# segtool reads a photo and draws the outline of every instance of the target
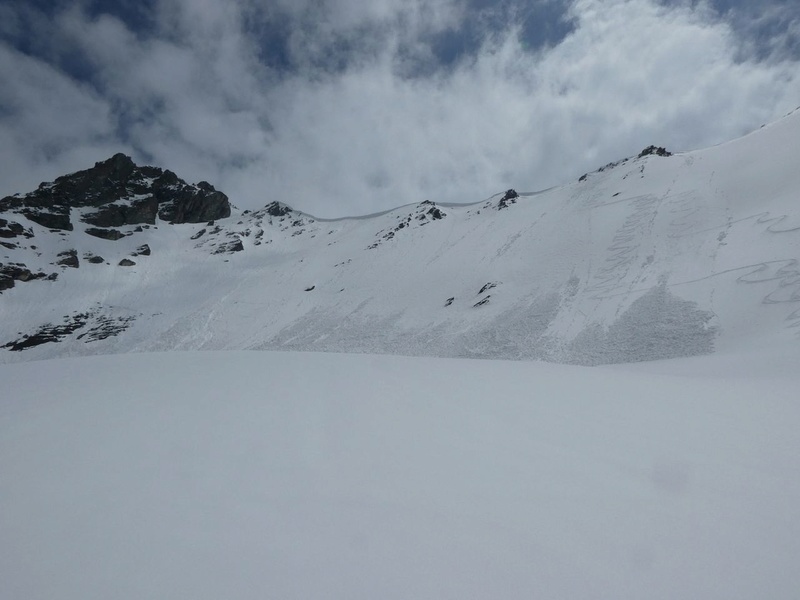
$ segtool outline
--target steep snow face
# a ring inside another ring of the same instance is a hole
[[[0,360],[7,362],[68,355],[174,349],[282,349],[545,360],[581,364],[621,363],[783,345],[796,352],[800,307],[800,215],[797,211],[800,171],[796,167],[796,141],[800,135],[800,112],[741,139],[706,150],[668,156],[653,152],[609,166],[562,187],[538,193],[500,194],[475,205],[445,206],[426,201],[362,219],[319,220],[276,202],[257,212],[238,213],[208,224],[167,224],[159,219],[149,228],[119,227],[120,239],[101,239],[87,234],[79,218],[73,232],[54,233],[15,214],[15,225],[35,237],[20,237],[0,252],[4,264],[22,263],[39,280],[20,283],[0,294]],[[138,252],[146,244],[150,255]]]
[[[554,364],[301,353],[211,352],[90,357],[0,366],[0,380],[8,390],[0,406],[0,578],[4,600],[188,598],[195,600],[286,598],[442,599],[447,598],[674,600],[796,600],[800,582],[800,444],[797,364],[780,374],[716,356],[591,369]]]

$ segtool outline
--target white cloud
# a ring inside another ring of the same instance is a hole
[[[477,55],[446,70],[411,76],[410,62],[425,56],[424,36],[468,18],[460,2],[382,0],[368,5],[348,0],[286,4],[298,20],[292,43],[293,60],[306,68],[277,74],[259,61],[260,40],[248,33],[249,19],[280,4],[162,1],[158,36],[135,33],[114,17],[90,18],[77,9],[59,16],[58,30],[81,50],[94,67],[95,91],[37,62],[41,77],[12,78],[14,70],[29,71],[35,60],[16,54],[0,63],[4,81],[11,81],[11,93],[32,95],[31,108],[20,105],[20,120],[0,117],[4,139],[32,137],[26,157],[61,135],[65,113],[77,148],[95,149],[91,162],[106,157],[119,115],[123,115],[125,137],[119,143],[190,180],[207,179],[225,191],[239,207],[250,208],[278,199],[322,216],[372,212],[419,200],[476,201],[511,186],[525,191],[559,184],[654,142],[678,150],[702,147],[735,137],[800,105],[800,69],[797,62],[742,58],[742,45],[730,26],[701,7],[664,7],[651,0],[576,0],[571,7],[574,30],[557,45],[531,54],[515,30],[487,32],[486,42]],[[56,176],[64,160],[16,163],[20,176],[13,180],[0,171],[2,186]],[[337,39],[353,42],[333,68],[319,57],[335,52]],[[56,82],[65,89],[71,104],[45,99]],[[0,193],[26,190],[34,183]]]
[[[797,65],[737,62],[737,43],[727,25],[709,20],[709,14],[684,7],[665,9],[643,0],[582,0],[574,4],[575,31],[553,49],[531,56],[512,31],[497,44],[486,46],[475,61],[460,65],[453,73],[425,79],[404,79],[394,75],[394,56],[387,53],[372,62],[321,82],[306,82],[299,78],[275,93],[276,139],[282,150],[273,156],[270,180],[278,195],[325,214],[337,214],[343,206],[361,212],[429,198],[450,201],[474,201],[510,186],[533,189],[555,185],[616,158],[634,153],[650,143],[668,144],[672,149],[690,149],[734,138],[795,105],[800,94]]]
[[[376,0],[366,3],[360,0],[329,0],[322,2],[315,0],[256,0],[250,5],[263,10],[269,10],[270,6],[277,5],[282,10],[297,17],[303,17],[324,27],[324,29],[342,31],[357,29],[368,24],[383,23],[403,20],[409,27],[422,28],[439,28],[452,24],[463,16],[464,6],[459,0],[440,0],[436,1],[426,0]]]
[[[44,179],[89,166],[94,162],[98,153],[112,152],[119,145],[113,141],[114,119],[109,104],[87,87],[79,84],[48,65],[28,57],[0,43],[0,78],[4,83],[0,88],[0,157],[0,178],[3,195],[31,189]]]

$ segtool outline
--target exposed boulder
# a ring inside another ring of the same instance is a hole
[[[0,238],[4,238],[9,239],[21,236],[26,238],[30,238],[34,237],[32,231],[23,227],[20,223],[0,218]]]
[[[62,266],[73,268],[79,268],[79,261],[76,250],[72,249],[65,251],[61,252],[57,254],[58,259],[56,263],[57,265]]]
[[[135,266],[136,264],[135,262],[127,258],[123,258],[118,264],[120,266],[127,267],[131,266]]]
[[[148,256],[151,254],[151,250],[148,244],[143,245],[138,247],[130,256]]]
[[[4,264],[0,263],[0,274],[9,278],[15,281],[19,281],[24,282],[29,280],[34,277],[32,273],[23,263],[18,263]]]
[[[6,264],[0,263],[0,291],[6,290],[14,287],[16,281],[25,282],[33,280],[47,278],[46,274],[42,272],[33,273],[24,263],[14,263]]]
[[[439,220],[443,218],[444,218],[445,214],[438,207],[434,207],[428,210],[427,214],[434,220]]]
[[[237,239],[220,244],[214,251],[213,254],[231,254],[236,252],[240,252],[244,250],[244,248],[242,240],[237,238]]]
[[[88,228],[84,231],[89,235],[103,239],[114,241],[118,240],[126,236],[125,234],[115,229]]]

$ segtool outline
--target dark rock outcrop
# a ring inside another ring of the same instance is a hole
[[[236,252],[240,252],[244,250],[244,248],[242,240],[237,238],[231,241],[225,242],[221,244],[214,250],[213,254],[231,254]]]
[[[95,212],[84,217],[85,222],[96,226],[109,228],[142,223],[153,224],[158,213],[158,199],[152,195],[142,198],[138,198],[125,202],[115,202],[101,207]]]
[[[6,265],[0,263],[0,275],[3,275],[15,281],[27,281],[33,277],[32,273],[24,264],[18,263],[14,263]]]
[[[23,215],[32,221],[50,229],[73,230],[73,224],[70,219],[70,208],[84,208],[83,221],[100,228],[110,228],[147,223],[154,224],[157,217],[173,223],[196,223],[230,216],[231,207],[227,197],[205,181],[191,186],[172,172],[149,166],[139,167],[125,154],[117,154],[108,160],[96,163],[93,168],[57,178],[53,183],[42,183],[37,190],[28,194],[5,197],[0,202],[0,212],[12,211]]]
[[[396,235],[402,231],[424,226],[447,217],[447,213],[443,211],[433,202],[429,200],[424,200],[417,205],[414,211],[404,216],[398,216],[398,224],[391,228],[379,231],[376,235],[379,239],[368,246],[367,249],[376,249],[383,243],[394,239]]]
[[[434,220],[439,220],[443,218],[444,218],[445,214],[438,207],[434,207],[429,210],[427,214]]]
[[[88,228],[84,231],[89,235],[103,239],[114,241],[118,240],[126,236],[125,234],[115,229]]]
[[[135,318],[131,316],[125,317],[112,317],[101,315],[96,318],[96,323],[87,331],[76,336],[76,339],[88,343],[103,340],[117,335],[128,329]]]
[[[157,195],[165,199],[165,203],[160,203],[158,214],[161,219],[174,223],[198,223],[211,220],[226,218],[231,215],[231,208],[226,195],[216,190],[206,182],[201,182],[196,186],[191,186],[179,180],[167,189],[159,189]]]
[[[497,282],[488,282],[480,289],[477,295],[481,295],[487,291],[494,288],[498,286]]]
[[[49,211],[35,207],[27,207],[20,212],[30,220],[42,226],[53,230],[72,231],[73,229],[68,208],[64,209],[60,207],[52,206]]]
[[[28,269],[26,265],[22,263],[14,263],[6,264],[0,263],[0,291],[13,288],[16,281],[25,282],[38,279],[49,278],[46,273],[40,272],[35,273]]]
[[[30,229],[24,228],[20,223],[0,218],[0,238],[4,238],[9,239],[19,237],[32,238],[34,236]]]
[[[520,195],[513,189],[508,189],[498,203],[498,210],[506,208],[511,204],[515,204],[517,199]]]
[[[664,147],[658,147],[651,145],[644,149],[638,156],[638,158],[642,158],[646,156],[653,155],[661,157],[667,157],[672,156],[672,153],[667,151]]]
[[[435,203],[429,200],[425,200],[419,204],[419,212],[418,219],[425,219],[426,216],[434,220],[440,220],[447,216],[441,209],[437,207]]]
[[[19,339],[8,343],[0,347],[6,349],[17,352],[47,343],[58,342],[64,338],[85,325],[89,317],[89,313],[80,313],[70,318],[65,316],[64,323],[56,325],[49,323],[40,327],[37,331],[32,334],[26,335]]]
[[[102,340],[119,334],[129,328],[135,319],[135,316],[110,316],[99,314],[95,311],[87,311],[64,316],[60,324],[47,323],[39,327],[32,333],[26,334],[16,340],[3,344],[0,348],[18,352],[48,343],[58,343],[80,330],[86,328],[86,330],[75,338],[86,343]]]
[[[264,210],[266,214],[275,217],[281,217],[286,215],[290,213],[292,209],[289,207],[276,201],[274,201],[265,207]]]
[[[73,268],[79,268],[79,261],[76,250],[73,249],[61,252],[57,256],[58,258],[56,264],[62,266]]]
[[[136,263],[130,259],[124,258],[117,264],[120,266],[127,267],[136,265]]]

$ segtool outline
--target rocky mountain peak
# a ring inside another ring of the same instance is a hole
[[[130,157],[122,153],[117,153],[108,160],[95,163],[94,169],[87,170],[97,176],[104,176],[113,181],[124,181],[128,179],[137,167]]]
[[[95,163],[94,167],[57,178],[54,182],[40,184],[37,190],[28,194],[7,197],[0,200],[0,211],[15,212],[42,226],[59,230],[73,230],[71,209],[83,209],[80,218],[83,222],[100,227],[116,227],[156,222],[156,217],[174,223],[197,223],[230,216],[231,208],[227,196],[205,181],[195,185],[189,184],[170,171],[150,166],[138,167],[128,155],[118,153],[107,160]]]

